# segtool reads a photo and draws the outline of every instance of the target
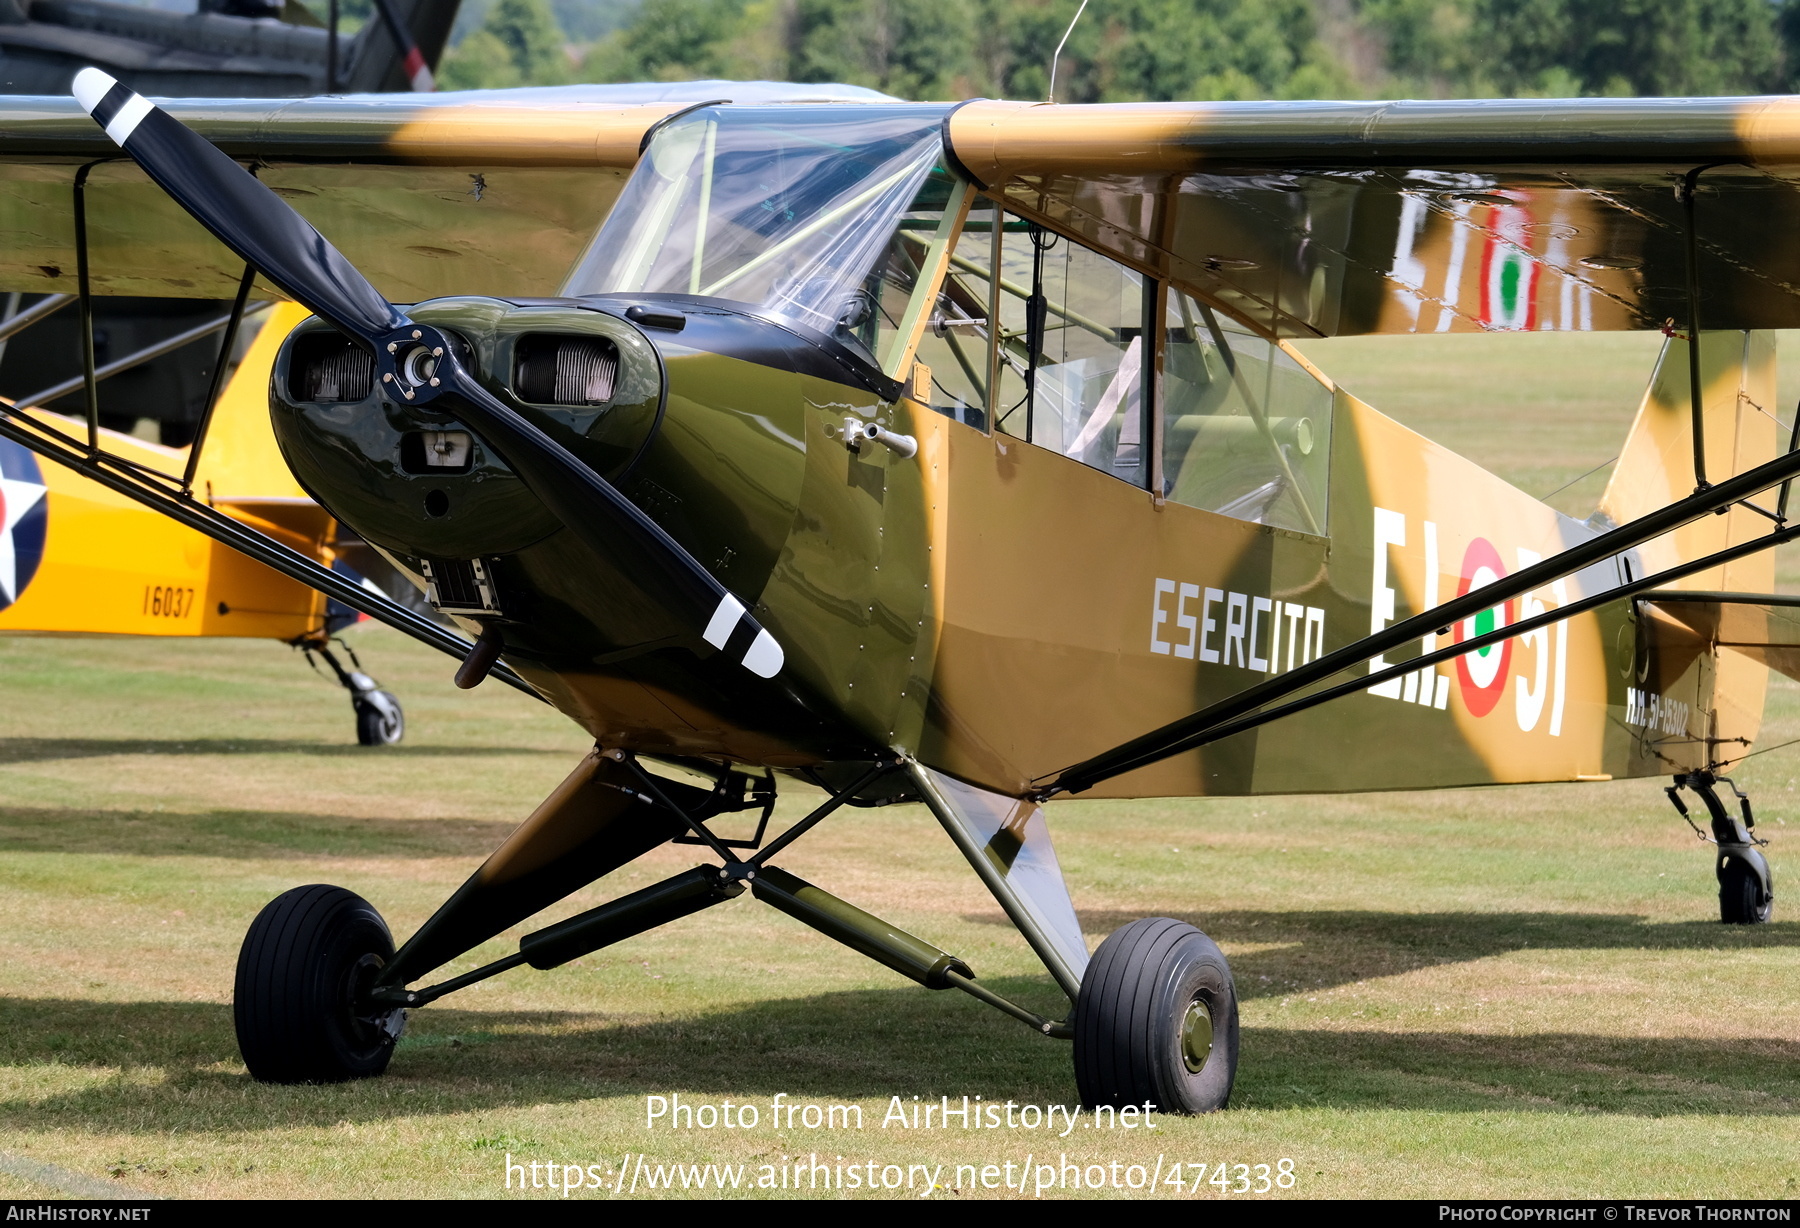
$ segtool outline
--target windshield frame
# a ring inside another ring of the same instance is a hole
[[[944,152],[942,123],[955,104],[704,105],[672,117],[650,133],[640,162],[620,198],[564,281],[562,295],[683,295],[712,300],[811,333],[832,336],[852,349],[872,349],[845,318],[867,294],[862,284],[881,263],[899,219],[928,197],[947,194],[952,211],[967,187]],[[865,356],[869,364],[889,371],[895,342],[886,337]]]

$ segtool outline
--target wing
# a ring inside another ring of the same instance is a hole
[[[1704,328],[1800,327],[1800,99],[1774,98],[1525,100],[1371,103],[1238,103],[1063,106],[978,101],[959,108],[947,122],[948,144],[967,173],[1020,211],[1132,263],[1159,272],[1277,336],[1310,336],[1508,329],[1617,330],[1687,324],[1687,209],[1678,190],[1694,174],[1693,220]]]
[[[378,95],[296,100],[182,100],[166,109],[245,163],[333,242],[390,301],[411,302],[446,294],[551,295],[613,204],[654,124],[697,103],[742,96],[746,101],[870,101],[882,96],[851,86],[702,82],[417,95]],[[0,291],[73,292],[77,262],[73,199],[76,178],[84,165],[90,270],[95,294],[230,299],[244,267],[123,155],[72,98],[0,97]]]

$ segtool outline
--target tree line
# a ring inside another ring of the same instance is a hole
[[[1058,102],[1183,100],[1786,93],[1800,80],[1800,0],[1091,0],[1063,51],[1055,87]],[[465,0],[464,33],[439,69],[442,88],[501,88],[523,84],[723,78],[851,82],[913,100],[1046,97],[1052,56],[1080,0],[511,0]]]

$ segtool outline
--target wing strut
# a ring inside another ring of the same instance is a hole
[[[1683,208],[1684,227],[1685,287],[1687,301],[1690,410],[1696,493],[1706,490],[1710,484],[1706,478],[1703,392],[1700,359],[1701,334],[1696,199],[1700,174],[1718,164],[1706,164],[1692,169],[1683,176],[1676,194]]]
[[[253,266],[246,265],[223,336],[206,399],[190,448],[189,457],[182,478],[182,493],[191,493],[202,453],[219,400],[226,383],[226,373],[256,274]]]
[[[1401,621],[1277,677],[1242,690],[1199,711],[1056,773],[1036,794],[1040,799],[1064,792],[1080,792],[1100,782],[1216,740],[1223,727],[1237,733],[1272,719],[1263,714],[1246,724],[1239,719],[1361,663],[1621,553],[1708,514],[1720,514],[1739,501],[1800,475],[1800,452],[1789,452],[1552,556],[1500,580]],[[1702,566],[1712,566],[1737,556],[1726,550],[1699,564],[1685,564],[1655,577],[1663,585]],[[1789,540],[1793,530],[1783,529],[1733,549],[1748,554]],[[1572,606],[1559,608],[1548,621],[1514,624],[1529,629],[1568,617]],[[1433,656],[1431,660],[1452,658],[1479,641],[1470,640]],[[1393,677],[1424,667],[1427,657],[1407,662]],[[1619,599],[1637,586],[1631,584],[1610,590],[1609,600]],[[1368,677],[1355,680],[1356,689],[1372,684]]]
[[[72,294],[50,294],[28,308],[17,311],[0,324],[0,348],[15,335],[76,300],[77,296]]]

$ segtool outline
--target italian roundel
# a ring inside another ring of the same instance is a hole
[[[45,485],[35,455],[12,441],[0,440],[0,609],[10,606],[21,596],[34,577],[42,558],[46,536],[48,513]]]
[[[1456,657],[1456,669],[1464,704],[1473,716],[1484,716],[1497,705],[1505,689],[1513,641],[1507,641]],[[1498,580],[1508,574],[1496,548],[1487,539],[1475,538],[1467,548],[1460,569],[1459,597]],[[1514,621],[1511,602],[1481,611],[1455,625],[1454,640],[1461,643],[1504,627]]]

